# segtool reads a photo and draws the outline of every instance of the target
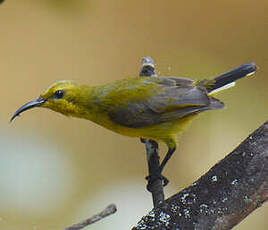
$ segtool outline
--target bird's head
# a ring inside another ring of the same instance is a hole
[[[11,121],[25,111],[33,108],[38,107],[48,108],[52,110],[63,114],[69,116],[78,116],[84,111],[81,111],[81,100],[84,95],[81,95],[84,93],[83,86],[79,85],[72,81],[58,81],[49,87],[42,93],[38,99],[29,102],[25,104],[16,111],[12,117]]]

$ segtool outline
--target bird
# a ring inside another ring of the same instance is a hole
[[[89,86],[77,83],[73,81],[67,80],[58,81],[49,86],[38,98],[25,104],[18,109],[11,118],[10,122],[12,121],[23,112],[36,107],[47,108],[67,116],[86,119],[115,132],[125,136],[156,140],[158,142],[163,142],[167,145],[168,150],[160,165],[161,174],[166,164],[176,150],[178,143],[178,138],[189,125],[194,118],[204,111],[222,109],[226,105],[214,96],[219,92],[234,86],[236,80],[249,76],[255,73],[258,68],[255,63],[251,62],[240,66],[232,70],[222,74],[212,79],[197,80],[185,77],[167,76],[147,76],[129,77],[109,83],[97,86]]]

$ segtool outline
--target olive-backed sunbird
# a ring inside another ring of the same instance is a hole
[[[165,165],[175,150],[177,145],[177,139],[189,122],[200,113],[209,110],[223,109],[224,103],[213,97],[217,92],[234,86],[236,80],[253,74],[257,69],[256,63],[248,63],[223,74],[211,80],[197,80],[181,77],[147,76],[131,77],[103,85],[95,86],[80,85],[72,81],[65,80],[56,82],[46,89],[38,99],[27,103],[18,109],[11,118],[11,121],[21,113],[32,108],[39,107],[47,108],[65,115],[75,117],[87,119],[115,132],[127,136],[144,138],[164,142],[168,147],[168,151],[160,166],[161,173]]]

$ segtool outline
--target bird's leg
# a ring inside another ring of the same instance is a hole
[[[153,186],[154,185],[156,181],[161,181],[164,187],[165,186],[168,184],[168,179],[161,175],[159,158],[158,151],[158,146],[157,142],[153,141],[154,140],[144,139],[142,138],[140,139],[142,143],[146,144],[147,159],[149,168],[149,176],[146,177],[147,182],[148,180],[147,190],[151,191]]]
[[[161,174],[166,164],[173,154],[175,152],[176,148],[176,147],[172,148],[169,148],[168,151],[160,165],[160,172]],[[168,184],[168,179],[167,182]]]

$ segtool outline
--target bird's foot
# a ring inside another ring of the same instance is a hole
[[[159,180],[163,183],[162,184],[164,188],[169,182],[169,180],[167,178],[160,174],[161,175],[152,175],[148,176],[145,178],[148,182],[147,186],[147,190],[151,192],[157,181]]]

